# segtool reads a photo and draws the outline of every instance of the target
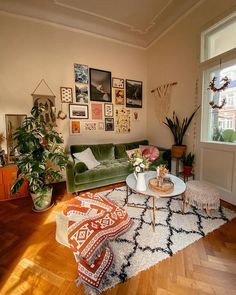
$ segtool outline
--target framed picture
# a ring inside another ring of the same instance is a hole
[[[112,81],[112,87],[123,89],[124,89],[124,79],[118,78],[113,78]]]
[[[76,102],[81,103],[88,103],[88,85],[86,84],[76,83],[75,85],[76,101]]]
[[[114,118],[105,118],[105,131],[114,131]]]
[[[78,64],[74,64],[74,70],[75,78],[75,82],[78,82],[84,84],[88,84],[88,66],[86,65]]]
[[[60,87],[60,91],[61,101],[63,103],[72,103],[73,101],[73,91],[71,87]]]
[[[119,133],[126,133],[130,132],[131,129],[130,124],[130,114],[131,110],[125,109],[125,108],[123,109],[116,109],[115,119],[116,121],[116,132]]]
[[[72,119],[88,119],[88,105],[73,104],[69,104],[69,118]]]
[[[98,130],[104,130],[104,122],[98,122]]]
[[[89,69],[90,77],[90,100],[93,101],[110,102],[112,101],[111,86],[111,72],[91,68]]]
[[[81,131],[80,122],[81,121],[70,121],[70,134],[73,135],[79,135]]]
[[[103,119],[102,108],[102,104],[100,103],[91,103],[91,108],[92,120],[101,120]]]
[[[130,80],[126,80],[126,107],[137,108],[142,108],[142,82],[140,81]]]
[[[113,89],[114,94],[113,96],[115,99],[115,104],[120,105],[124,105],[124,89],[114,88]]]
[[[113,104],[105,103],[104,106],[104,116],[107,117],[113,117]]]
[[[85,121],[84,126],[85,131],[95,131],[96,129],[96,125],[98,125],[94,122],[86,122]]]

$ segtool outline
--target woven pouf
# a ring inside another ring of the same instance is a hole
[[[199,209],[205,209],[208,214],[210,215],[210,210],[214,209],[218,209],[220,206],[220,194],[218,190],[212,185],[203,181],[194,180],[187,182],[186,187],[186,189],[184,199],[184,203],[187,204],[197,207]]]

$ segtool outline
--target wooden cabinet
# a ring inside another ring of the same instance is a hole
[[[25,182],[18,191],[17,194],[13,195],[10,194],[10,190],[12,185],[16,179],[17,173],[17,167],[14,165],[7,165],[9,166],[0,167],[0,201],[18,198],[25,197],[29,196],[28,187],[27,183]]]

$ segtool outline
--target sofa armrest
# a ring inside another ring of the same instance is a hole
[[[71,193],[74,193],[75,192],[74,181],[74,161],[70,159],[67,164],[66,169],[66,179],[67,191]]]

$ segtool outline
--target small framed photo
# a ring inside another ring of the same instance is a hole
[[[98,130],[104,130],[104,122],[98,122]]]
[[[124,79],[118,78],[113,78],[112,81],[112,87],[117,88],[124,89]]]
[[[142,81],[128,80],[126,80],[126,107],[135,108],[142,108]]]
[[[113,117],[114,110],[113,109],[113,104],[105,103],[104,106],[104,116],[107,117]]]
[[[115,104],[118,105],[124,105],[125,101],[124,99],[125,95],[124,94],[124,89],[114,88],[113,87],[114,96],[113,96],[115,99]]]
[[[72,103],[73,101],[73,91],[71,87],[60,87],[60,91],[61,101],[63,103]]]
[[[76,101],[78,103],[88,103],[88,85],[86,84],[76,83],[75,85]]]
[[[105,118],[105,131],[114,131],[114,118]]]
[[[86,65],[78,64],[74,64],[74,70],[75,78],[75,82],[76,82],[84,84],[88,84],[88,66]]]
[[[80,121],[76,121],[72,120],[74,121],[70,121],[70,134],[73,135],[80,135],[81,129],[80,125]]]
[[[84,125],[84,130],[87,131],[95,131],[96,129],[97,123],[95,122],[85,122]]]
[[[103,107],[101,103],[91,103],[91,110],[92,120],[101,120],[103,119],[103,115],[102,111]]]
[[[110,102],[112,101],[111,84],[111,72],[97,69],[90,68],[89,70],[90,76],[90,99],[91,101]]]
[[[69,118],[72,119],[88,119],[88,105],[73,104],[69,104]]]

